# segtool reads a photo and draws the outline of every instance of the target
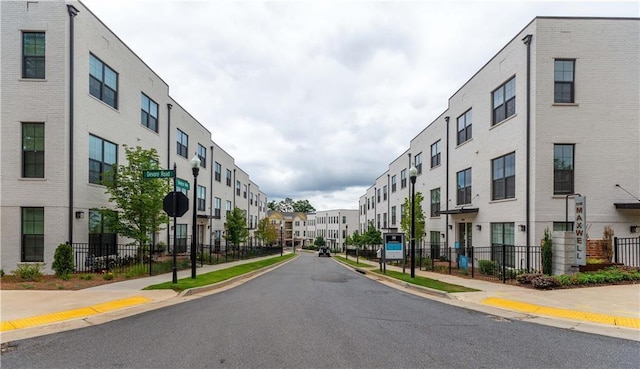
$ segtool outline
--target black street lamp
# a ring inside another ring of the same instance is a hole
[[[281,223],[280,226],[280,244],[281,252],[281,256],[283,256],[283,227]]]
[[[348,225],[349,224],[345,225],[346,230],[345,233],[344,247],[345,255],[345,256],[348,261],[348,245],[346,241],[349,236],[348,231]]]
[[[196,257],[197,235],[197,224],[196,226],[197,218],[197,177],[199,173],[199,168],[201,161],[197,154],[191,159],[192,169],[194,179],[193,198],[194,196],[193,205],[192,234],[191,257],[191,278],[194,279],[196,278]]]
[[[410,246],[411,260],[411,278],[415,278],[415,185],[417,174],[417,169],[413,164],[409,170],[409,175],[411,183],[411,242]]]

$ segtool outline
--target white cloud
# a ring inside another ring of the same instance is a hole
[[[283,2],[84,0],[85,4],[160,76],[169,84],[171,96],[213,133],[213,139],[235,158],[238,165],[274,200],[287,197],[297,200],[307,199],[318,209],[357,208],[358,199],[395,158],[407,149],[411,139],[446,109],[448,98],[528,23],[536,16],[640,16],[638,2],[483,2],[476,1],[372,2],[310,1],[304,2]]]

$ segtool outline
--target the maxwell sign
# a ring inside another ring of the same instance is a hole
[[[586,197],[582,196],[576,196],[575,199],[575,219],[574,226],[576,237],[576,265],[586,265],[586,241],[587,237],[586,232]]]

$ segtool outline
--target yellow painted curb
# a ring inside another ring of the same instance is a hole
[[[538,315],[563,318],[581,321],[586,321],[604,324],[640,329],[640,318],[624,317],[593,313],[542,306],[494,297],[484,299],[481,303],[487,305],[528,313],[532,313]]]
[[[73,319],[78,318],[82,318],[102,313],[151,302],[151,299],[139,296],[127,298],[82,308],[75,309],[15,320],[2,322],[0,326],[0,332],[18,329],[22,329],[47,324]]]

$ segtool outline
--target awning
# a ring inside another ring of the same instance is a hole
[[[479,209],[480,208],[459,208],[455,209],[445,210],[438,212],[441,214],[448,214],[450,215],[461,214],[478,213]]]
[[[614,203],[616,209],[640,209],[640,202],[635,202],[633,203]]]

